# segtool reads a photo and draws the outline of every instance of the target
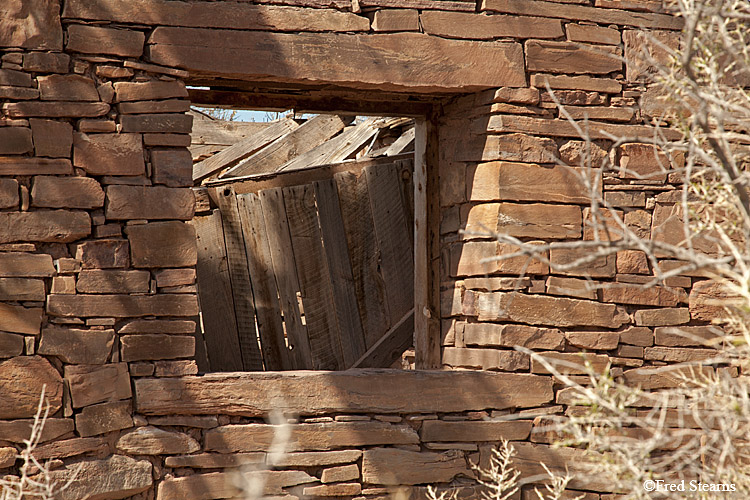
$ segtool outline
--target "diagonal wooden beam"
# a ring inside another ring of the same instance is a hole
[[[414,309],[412,309],[405,315],[394,325],[369,349],[349,368],[387,368],[407,349],[412,346],[413,342],[414,322]]]
[[[262,148],[274,141],[299,127],[295,121],[286,118],[270,125],[265,129],[227,148],[207,159],[197,163],[193,167],[193,182],[199,182],[207,177],[248,157]]]

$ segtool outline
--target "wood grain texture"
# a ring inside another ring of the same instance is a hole
[[[414,335],[414,309],[412,309],[400,320],[392,327],[369,349],[355,362],[352,368],[368,368],[389,367],[402,355],[404,351],[413,345]]]
[[[413,251],[408,233],[412,229],[408,226],[404,211],[401,190],[400,172],[395,164],[373,167],[369,167],[365,169],[379,257],[379,265],[385,282],[387,310],[390,326],[395,324],[414,304],[414,272]]]
[[[333,303],[333,294],[328,266],[324,252],[315,202],[315,194],[312,184],[283,188],[284,198],[289,225],[289,229],[299,282],[301,295],[314,369],[334,370],[343,368],[344,362],[340,338],[340,332]]]
[[[235,193],[231,187],[225,187],[217,190],[214,195],[222,215],[227,260],[234,299],[235,314],[244,370],[263,370],[262,356],[259,347],[255,319],[255,308],[246,255],[244,238]]]
[[[354,281],[336,184],[332,179],[327,181],[318,181],[313,184],[316,198],[321,232],[332,288],[333,300],[339,327],[340,341],[345,367],[350,367],[365,351],[365,340],[360,318]]]
[[[312,369],[313,365],[306,326],[302,321],[296,293],[300,290],[297,274],[283,194],[281,188],[274,188],[258,192],[261,203],[268,237],[268,241],[274,273],[276,277],[280,302],[284,320],[284,325],[291,350],[291,357],[292,365],[297,369]]]
[[[230,146],[211,157],[197,163],[193,167],[193,182],[200,181],[205,178],[246,158],[265,146],[298,127],[297,123],[289,119],[284,119],[278,122],[273,123],[266,128],[253,135]]]
[[[245,244],[248,265],[253,292],[258,330],[260,336],[265,370],[288,370],[294,368],[286,344],[278,293],[269,244],[269,237],[267,232],[260,199],[257,194],[250,193],[237,196]]]
[[[248,174],[273,172],[290,160],[324,143],[343,129],[346,124],[340,117],[333,115],[319,115],[310,119],[294,130],[272,142],[219,176],[221,178],[235,177]]]
[[[386,310],[385,284],[382,276],[379,272],[378,256],[375,251],[376,245],[366,177],[363,173],[342,172],[335,175],[339,195],[343,221],[354,281],[355,295],[357,300],[367,348],[369,348],[378,341],[383,332],[387,331],[389,325]]]
[[[226,252],[221,218],[221,214],[218,209],[208,216],[194,218],[192,223],[196,230],[198,253],[198,259],[196,268],[198,295],[203,321],[206,348],[211,371],[241,371],[243,367],[240,351],[231,285],[226,257]]]

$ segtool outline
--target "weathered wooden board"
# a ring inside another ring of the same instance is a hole
[[[390,326],[395,324],[414,304],[414,268],[412,248],[409,233],[412,229],[407,225],[402,198],[400,172],[396,164],[365,168],[378,251],[380,256],[380,267],[386,287],[387,309]]]
[[[404,153],[414,148],[415,132],[415,128],[413,127],[408,129],[384,151],[384,156],[392,156]]]
[[[414,282],[415,330],[414,334],[416,359],[415,364],[418,369],[433,369],[441,367],[440,294],[440,214],[439,191],[439,139],[436,116],[426,119],[417,119],[416,124],[416,132],[413,181],[414,185]]]
[[[333,300],[339,327],[340,341],[343,357],[344,367],[350,367],[365,351],[365,340],[360,318],[349,255],[336,185],[333,180],[314,182],[314,187],[321,231],[332,289]]]
[[[289,351],[286,345],[276,282],[274,275],[268,236],[259,196],[253,193],[237,195],[239,211],[245,243],[247,259],[253,292],[258,330],[260,335],[265,370],[288,370],[293,368]]]
[[[303,306],[305,311],[305,320],[314,368],[328,370],[340,369],[344,367],[344,362],[340,339],[340,332],[333,303],[333,294],[328,267],[323,247],[315,201],[315,194],[312,184],[283,188],[284,199]]]
[[[220,210],[214,210],[210,216],[194,218],[192,222],[196,230],[198,250],[198,258],[196,267],[198,294],[204,328],[204,334],[211,371],[239,371],[243,369],[236,323],[233,299],[225,246]]]
[[[214,195],[222,215],[227,260],[231,282],[239,340],[244,370],[263,370],[262,356],[259,347],[255,321],[255,308],[250,280],[243,233],[235,194],[231,187],[226,187],[217,189]]]
[[[340,163],[287,172],[278,172],[239,177],[241,178],[210,181],[210,185],[215,186],[231,183],[236,193],[257,192],[266,189],[295,185],[333,178],[336,174],[344,172],[360,173],[366,167],[372,165],[381,165],[391,163],[397,160],[413,158],[411,154],[404,154],[389,158],[377,158],[358,161],[348,161]]]
[[[413,413],[458,412],[476,410],[537,407],[553,399],[552,378],[528,374],[469,371],[412,371],[377,369],[357,369],[330,373],[308,372],[274,372],[235,374],[207,374],[201,377],[159,378],[142,378],[134,380],[137,412],[149,415],[180,414],[225,414],[263,417],[273,411],[303,415],[316,415],[341,412],[386,413]],[[393,388],[398,388],[399,397],[394,398]]]
[[[245,122],[218,120],[209,118],[197,112],[188,112],[194,117],[193,126],[191,133],[191,143],[194,145],[213,145],[230,146],[259,132],[268,127],[268,123],[258,122]]]
[[[278,171],[287,171],[321,165],[342,162],[358,151],[379,132],[374,119],[370,119],[365,122],[345,130],[338,136],[295,158],[278,168]]]
[[[414,340],[413,336],[414,330],[414,308],[393,326],[369,349],[355,362],[352,368],[367,368],[390,367],[407,349],[413,345]]]
[[[502,86],[526,86],[522,46],[513,42],[482,42],[444,39],[417,33],[401,33],[387,34],[297,33],[293,34],[232,30],[189,28],[157,27],[149,38],[147,45],[147,56],[153,63],[190,70],[191,74],[295,82],[306,81],[312,84],[336,83],[359,88],[376,88],[380,90],[417,90],[422,92],[471,91]]]
[[[346,125],[345,121],[335,115],[319,115],[310,119],[294,130],[272,142],[222,174],[220,178],[236,177],[242,175],[273,172],[290,160],[324,143],[343,129]]]
[[[335,175],[339,195],[343,221],[354,281],[355,294],[359,308],[367,349],[376,343],[383,332],[387,331],[389,325],[386,310],[385,284],[382,276],[379,272],[378,255],[374,250],[376,246],[366,176],[362,173],[342,172]]]
[[[288,119],[283,120],[273,123],[261,131],[230,146],[211,157],[194,165],[193,168],[193,182],[199,181],[209,176],[222,169],[230,166],[246,158],[265,146],[297,128],[298,124],[292,120]]]
[[[273,268],[276,279],[288,342],[291,349],[291,356],[292,365],[297,369],[311,369],[313,366],[306,325],[302,321],[297,296],[299,286],[283,195],[281,188],[275,188],[258,192],[263,212]]]

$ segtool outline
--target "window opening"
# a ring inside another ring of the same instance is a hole
[[[414,294],[414,170],[415,124],[413,118],[324,114],[298,114],[293,111],[228,110],[216,107],[192,108],[194,122],[191,148],[196,206],[195,226],[199,251],[197,284],[201,314],[198,354],[202,372],[307,369],[337,370],[355,367],[413,368]]]

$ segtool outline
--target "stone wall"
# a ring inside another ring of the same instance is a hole
[[[503,438],[515,441],[523,476],[538,474],[540,459],[560,471],[580,460],[576,450],[551,450],[543,416],[564,413],[570,400],[541,366],[511,348],[518,344],[578,363],[583,349],[597,370],[612,362],[615,374],[650,389],[676,384],[659,366],[708,357],[711,352],[678,339],[666,327],[686,324],[695,334],[710,335],[711,311],[700,305],[708,289],[700,276],[676,276],[647,291],[626,287],[589,291],[583,279],[636,285],[648,280],[651,271],[643,253],[627,251],[565,273],[550,273],[546,264],[531,263],[518,291],[512,278],[525,264],[512,259],[484,268],[478,260],[514,250],[488,240],[459,234],[460,229],[494,228],[527,240],[586,241],[587,195],[550,156],[576,167],[583,150],[577,132],[560,117],[545,82],[575,118],[589,118],[597,162],[607,155],[650,178],[634,179],[607,172],[604,176],[604,195],[638,233],[672,242],[678,224],[677,175],[658,172],[652,149],[634,142],[611,151],[606,133],[647,136],[661,105],[641,81],[646,68],[635,59],[641,45],[636,30],[648,27],[669,42],[681,25],[654,0],[505,1],[501,0],[259,0],[255,2],[131,0],[6,0],[0,8],[0,359],[0,473],[11,474],[44,385],[51,413],[36,457],[50,460],[56,479],[66,478],[79,462],[83,472],[61,498],[232,498],[239,495],[232,473],[244,465],[265,470],[265,493],[276,498],[383,498],[402,485],[420,498],[427,483],[458,485],[463,499],[478,496],[467,461],[486,459],[491,444]],[[439,126],[441,309],[444,366],[488,371],[302,373],[195,376],[195,250],[193,216],[187,81],[195,77],[331,83],[350,88],[380,88],[441,96],[444,101]],[[300,417],[290,428],[289,453],[271,470],[265,453],[277,429],[264,420],[274,408]],[[588,500],[615,498],[594,479],[573,484]],[[552,250],[552,262],[570,261],[570,252]]]

